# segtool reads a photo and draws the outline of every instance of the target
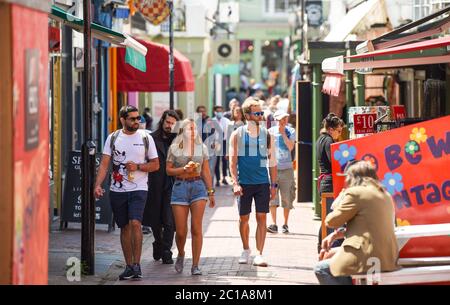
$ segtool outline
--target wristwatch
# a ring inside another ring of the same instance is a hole
[[[137,164],[137,170],[140,171],[140,164]]]
[[[271,183],[271,187],[274,188],[278,188],[278,184],[276,183]]]
[[[214,194],[215,193],[215,189],[212,188],[207,190],[208,195]]]

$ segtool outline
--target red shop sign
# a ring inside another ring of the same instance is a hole
[[[375,113],[369,113],[367,114],[355,114],[353,119],[354,125],[355,134],[365,134],[374,133],[374,123],[377,118],[377,114]]]

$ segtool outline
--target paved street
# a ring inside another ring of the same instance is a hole
[[[219,187],[217,191],[217,205],[213,210],[207,207],[204,219],[204,240],[200,268],[203,272],[203,276],[191,276],[190,272],[191,262],[191,241],[189,237],[186,246],[185,271],[180,275],[175,272],[173,265],[164,265],[153,260],[151,244],[153,240],[151,235],[145,236],[143,251],[142,269],[144,277],[142,281],[118,281],[117,277],[125,265],[120,251],[119,230],[107,234],[105,225],[100,227],[96,234],[96,276],[82,277],[81,284],[112,284],[125,285],[176,284],[225,285],[232,284],[236,285],[318,284],[312,270],[317,256],[315,252],[319,222],[313,220],[313,211],[311,203],[295,204],[295,209],[291,212],[290,223],[290,234],[281,234],[282,212],[279,208],[278,222],[280,233],[276,234],[267,233],[267,237],[264,253],[270,267],[259,267],[237,264],[242,248],[238,228],[238,217],[237,208],[229,187]],[[49,271],[49,284],[70,284],[65,277],[65,262],[69,256],[79,256],[80,235],[79,224],[69,224],[69,230],[64,231],[52,230],[50,238]],[[255,236],[256,222],[252,213],[251,225],[251,248],[255,251]],[[174,242],[174,259],[177,253]]]

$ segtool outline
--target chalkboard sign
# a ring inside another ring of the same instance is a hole
[[[69,153],[68,168],[66,174],[64,192],[62,222],[81,222],[81,151],[73,151]],[[106,224],[111,225],[112,221],[112,212],[109,200],[109,174],[101,186],[105,191],[104,195],[99,199],[96,199],[95,207],[96,213],[96,224]],[[99,152],[96,156],[96,169],[100,165],[101,155]]]

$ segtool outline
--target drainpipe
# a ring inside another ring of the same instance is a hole
[[[346,71],[345,74],[345,78],[346,98],[346,103],[347,107],[353,107],[355,104],[353,92],[353,72],[351,71]]]
[[[319,195],[317,189],[317,180],[319,173],[318,160],[316,152],[316,142],[318,137],[319,137],[322,118],[322,72],[320,64],[314,64],[313,67],[312,97],[312,164],[312,174],[313,180],[312,189],[313,199],[315,214],[315,219],[320,219],[321,215],[321,211],[320,200]]]
[[[365,75],[363,74],[356,73],[356,78],[357,82],[355,86],[356,90],[356,106],[364,106],[365,104]]]

